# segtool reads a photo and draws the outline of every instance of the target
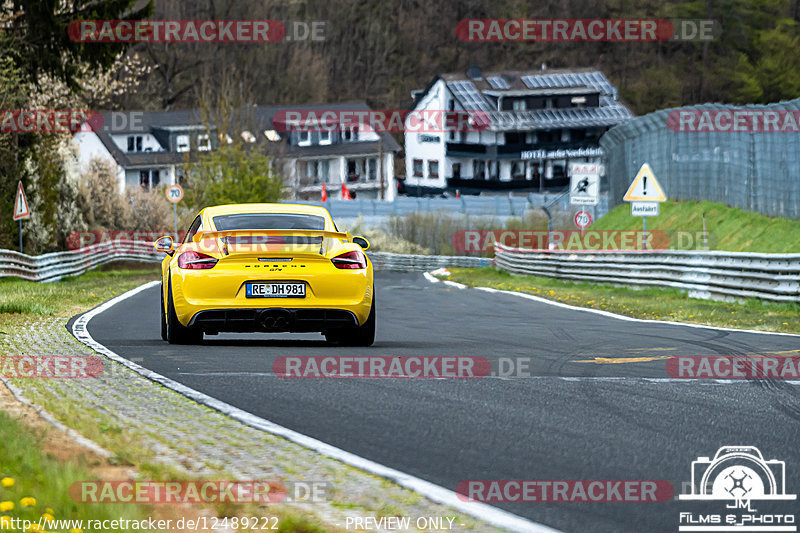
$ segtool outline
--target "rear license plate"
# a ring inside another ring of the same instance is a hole
[[[246,283],[246,298],[305,298],[305,283]]]

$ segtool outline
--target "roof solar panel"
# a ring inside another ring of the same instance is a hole
[[[602,73],[598,71],[584,73],[559,73],[528,75],[521,78],[524,84],[530,88],[574,87],[583,86],[587,86],[599,91],[602,95],[616,96],[616,90]]]
[[[488,76],[487,80],[490,86],[495,89],[509,89],[510,87],[508,83],[504,78],[497,76],[489,77]]]
[[[469,111],[473,110],[492,111],[493,109],[481,94],[475,87],[473,83],[468,81],[456,81],[447,83],[448,88],[452,91],[456,98],[464,105],[465,109]]]

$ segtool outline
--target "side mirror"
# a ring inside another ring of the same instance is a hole
[[[370,245],[368,241],[363,237],[359,236],[356,236],[352,239],[353,243],[354,243],[359,245],[362,249],[367,250],[369,249]]]
[[[154,248],[158,251],[163,252],[169,255],[174,255],[174,244],[173,240],[171,236],[163,236],[154,241]]]

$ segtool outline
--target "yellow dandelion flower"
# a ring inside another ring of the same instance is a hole
[[[13,478],[9,477],[5,477],[0,480],[0,484],[4,487],[11,487],[15,484],[15,480]]]
[[[14,509],[14,503],[11,501],[4,501],[0,502],[0,512],[4,512],[9,511]]]
[[[29,532],[37,532],[37,531],[41,532],[42,530],[41,526],[37,523],[33,523],[28,526],[28,527],[26,531]]]
[[[31,497],[23,497],[20,501],[21,506],[26,507],[31,507],[36,505],[36,501],[35,498]]]
[[[46,512],[42,514],[42,518],[46,521],[44,522],[52,522],[54,519],[54,517],[52,513],[51,513]]]
[[[74,528],[70,530],[70,533],[83,533],[81,528]]]
[[[784,322],[783,325],[788,325],[788,323]]]
[[[55,513],[53,509],[48,507],[49,508],[45,508],[45,513],[52,515],[56,514]]]

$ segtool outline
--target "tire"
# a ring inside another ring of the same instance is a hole
[[[167,328],[165,308],[164,299],[163,284],[163,280],[161,285],[160,302],[161,302],[160,309],[160,325],[161,337],[163,341],[167,341]]]
[[[201,342],[203,337],[202,331],[188,328],[182,325],[179,321],[175,312],[173,300],[171,281],[171,276],[168,283],[168,295],[166,317],[166,340],[171,344],[195,344]]]
[[[359,346],[366,347],[370,346],[374,343],[376,330],[376,313],[375,298],[373,294],[373,299],[369,316],[363,325],[350,328],[344,328],[330,331],[325,333],[326,339],[330,342],[336,342],[341,345],[348,346]]]

